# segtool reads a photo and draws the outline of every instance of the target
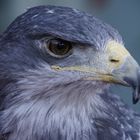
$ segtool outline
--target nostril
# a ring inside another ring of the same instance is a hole
[[[120,61],[117,59],[110,59],[110,62],[114,63],[118,63]]]

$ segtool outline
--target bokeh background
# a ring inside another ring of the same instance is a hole
[[[19,15],[24,12],[29,8],[34,6],[46,4],[67,6],[75,8],[80,9],[83,11],[86,11],[92,14],[110,24],[117,29],[118,29],[123,38],[123,39],[127,48],[139,63],[140,65],[140,0],[0,0],[0,33],[2,33],[13,20]],[[131,89],[119,86],[115,86],[111,89],[114,94],[119,94],[124,101],[130,106],[137,111],[140,112],[140,103],[136,104],[138,105],[133,105],[132,102],[132,91]]]

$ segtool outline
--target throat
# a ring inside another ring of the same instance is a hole
[[[8,109],[3,118],[7,118],[14,128],[7,129],[11,131],[10,137],[14,139],[21,139],[21,136],[27,137],[27,139],[32,140],[32,139],[36,140],[37,138],[42,139],[46,138],[56,140],[60,139],[63,140],[79,140],[86,139],[87,135],[90,138],[95,136],[92,136],[94,123],[93,119],[99,115],[101,115],[99,109],[106,110],[105,105],[101,97],[108,88],[108,86],[101,83],[92,82],[79,81],[78,84],[72,83],[62,86],[58,86],[50,89],[45,92],[45,88],[42,93],[36,95],[29,98],[25,98],[29,101],[16,103],[16,105]],[[14,136],[15,133],[19,135]],[[32,95],[29,92],[28,95]],[[9,127],[7,124],[5,127]],[[4,133],[9,133],[8,131]],[[103,88],[101,91],[101,87]],[[7,131],[6,129],[3,131]],[[23,95],[24,97],[24,92]],[[27,93],[26,94],[27,97]]]

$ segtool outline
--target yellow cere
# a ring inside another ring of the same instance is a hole
[[[127,56],[130,56],[130,54],[127,50],[123,45],[124,44],[121,44],[115,41],[109,41],[106,46],[106,52],[109,57],[110,61],[111,59],[115,60],[119,60],[118,61],[115,65],[116,68],[120,66],[122,64],[123,64]],[[109,64],[112,65],[112,63]]]

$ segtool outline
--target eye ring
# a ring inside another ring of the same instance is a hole
[[[58,58],[63,58],[69,56],[72,52],[72,44],[70,42],[59,39],[51,39],[47,41],[45,47],[46,45],[45,49],[46,48],[48,53],[52,56]]]

